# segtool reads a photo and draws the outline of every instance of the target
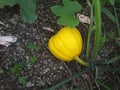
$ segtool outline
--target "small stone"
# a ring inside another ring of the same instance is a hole
[[[42,72],[45,74],[51,69],[47,68]]]
[[[39,81],[37,81],[37,86],[44,86],[45,84],[45,82],[41,80]]]
[[[35,85],[30,82],[27,82],[26,87],[31,87]]]
[[[0,86],[0,90],[5,90],[4,86]]]

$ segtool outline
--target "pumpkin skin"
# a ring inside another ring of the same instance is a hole
[[[57,58],[63,61],[71,61],[77,57],[81,54],[83,42],[82,37],[78,29],[76,28],[65,27],[61,29],[60,28],[59,32],[58,32],[53,36],[51,37],[48,43],[48,47],[52,54]]]

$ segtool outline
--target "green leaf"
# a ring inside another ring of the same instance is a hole
[[[111,90],[109,86],[108,86],[104,83],[102,81],[102,83],[98,81],[95,82],[99,84],[99,86],[100,86],[105,89],[102,90]]]
[[[62,16],[69,15],[69,13],[66,13],[66,11],[63,6],[58,5],[56,6],[51,7],[51,11],[57,16],[61,16],[60,17]]]
[[[2,8],[7,5],[10,6],[12,6],[16,4],[18,2],[15,0],[0,0],[0,8]]]
[[[27,62],[25,61],[21,61],[20,63],[16,63],[11,69],[12,72],[17,74],[20,73],[20,72],[22,69],[23,68],[26,66],[27,66]]]
[[[106,66],[113,63],[115,63],[115,62],[120,60],[120,56],[116,56],[104,62],[101,62],[101,64],[105,64]],[[107,64],[108,65],[106,65],[106,64]]]
[[[29,42],[31,43],[28,43],[27,48],[29,48],[31,50],[35,49],[35,46],[33,42]]]
[[[120,48],[120,40],[116,39],[115,41]]]
[[[120,0],[116,0],[116,3],[120,4]]]
[[[98,78],[99,70],[97,66],[96,65],[95,71],[96,69],[95,74],[95,78],[97,81]]]
[[[74,27],[78,25],[79,24],[79,20],[75,17],[71,15],[67,15],[69,16],[65,16],[58,19],[57,23],[64,26]]]
[[[81,5],[76,1],[67,0],[63,0],[64,8],[67,12],[68,13],[74,14],[80,11],[81,9]]]
[[[21,69],[22,69],[18,63],[16,63],[12,69],[11,67],[12,72],[17,74],[20,73]]]
[[[115,33],[111,31],[110,31],[107,36],[109,40],[111,40],[115,39]]]
[[[23,68],[27,66],[27,62],[25,61],[21,61],[19,64],[20,67]]]
[[[59,16],[60,17],[57,22],[59,24],[65,26],[74,27],[78,25],[79,23],[78,17],[77,19],[75,16],[75,14],[81,10],[81,5],[76,1],[67,0],[63,0],[63,5],[58,5],[51,7],[52,12],[57,16]]]
[[[30,23],[32,23],[37,19],[36,8],[36,4],[34,0],[28,0],[30,1],[26,0],[18,0],[19,3],[21,7],[20,10],[21,17],[22,17],[24,21],[26,21]]]
[[[116,61],[120,60],[120,56],[116,56],[111,59],[105,62],[106,64],[110,64],[115,62]]]
[[[18,81],[21,85],[25,85],[26,83],[26,79],[24,77],[20,77],[19,76]]]
[[[37,61],[37,58],[33,56],[30,56],[29,58],[32,63],[33,61],[33,63]]]
[[[115,4],[115,0],[109,0],[110,4],[113,5]]]
[[[63,0],[63,4],[65,5],[61,6],[63,5],[58,5],[51,7],[52,12],[57,16],[63,16],[72,14],[73,15],[81,10],[81,6],[77,1]]]
[[[16,4],[19,4],[20,6],[20,13],[23,20],[27,22],[32,23],[37,19],[36,8],[36,0],[0,0],[0,8],[2,8],[7,5],[8,6],[12,6]]]

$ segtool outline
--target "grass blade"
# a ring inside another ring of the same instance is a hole
[[[108,86],[104,83],[102,83],[98,81],[96,81],[99,85],[100,86],[101,86],[103,90],[104,87],[104,90],[111,90],[109,86]]]
[[[106,64],[110,64],[115,62],[116,61],[120,60],[120,56],[116,56],[106,62],[104,63]]]
[[[115,15],[116,23],[118,31],[118,35],[120,38],[120,25],[118,19],[119,21],[117,13],[115,6],[113,6],[114,11]]]
[[[103,5],[101,9],[103,13],[107,16],[108,16],[108,18],[116,24],[116,19],[114,15],[106,8],[105,8]]]
[[[75,78],[93,69],[94,67],[95,66],[90,66],[77,73],[69,77],[61,82],[57,84],[52,87],[45,89],[46,90],[54,90],[59,87],[70,81]]]
[[[116,72],[120,72],[120,68],[113,67],[115,68],[111,67],[102,65],[103,66],[99,66],[98,69],[102,71],[107,71]]]
[[[99,70],[97,66],[96,66],[95,70],[96,69],[95,74],[95,78],[97,81],[98,75]]]
[[[118,29],[118,34],[120,38],[120,25],[118,19],[117,12],[115,6],[113,5],[114,12],[115,16],[106,8],[103,6],[102,5],[102,9],[101,7],[103,13],[107,16],[108,16],[109,19],[116,24]]]
[[[93,4],[90,5],[91,10],[90,23],[89,29],[88,32],[87,42],[86,55],[87,60],[89,57],[89,51],[90,43],[90,39],[93,29],[92,24],[93,26]]]

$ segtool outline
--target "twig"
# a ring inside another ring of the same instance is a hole
[[[1,21],[0,20],[0,24],[6,27],[7,27],[9,26],[5,24]]]
[[[54,31],[52,28],[48,27],[43,27],[43,29],[51,32],[55,32]]]

